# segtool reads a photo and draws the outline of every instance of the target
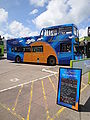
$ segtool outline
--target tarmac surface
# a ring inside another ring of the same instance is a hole
[[[9,61],[5,59],[1,59],[0,62],[0,120],[90,120],[90,85],[88,85],[88,74],[83,75],[82,78],[81,86],[80,103],[80,111],[78,112],[73,110],[56,104],[57,100],[58,79],[58,75],[60,66],[59,65],[53,66],[40,65],[30,64],[18,64],[11,61]],[[63,66],[66,67],[70,67],[68,66]]]

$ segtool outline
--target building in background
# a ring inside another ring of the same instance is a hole
[[[82,52],[85,58],[90,58],[90,27],[88,27],[87,36],[84,36],[82,39],[81,37],[79,41],[80,43],[80,49]]]

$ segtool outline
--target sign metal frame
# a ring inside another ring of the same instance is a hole
[[[82,69],[74,68],[66,68],[60,67],[59,70],[59,76],[58,87],[57,100],[57,104],[59,105],[63,105],[61,106],[67,107],[73,109],[77,111],[79,111],[79,105],[80,95],[81,81]]]

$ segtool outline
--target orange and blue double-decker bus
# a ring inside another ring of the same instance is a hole
[[[70,60],[76,59],[80,59],[81,57],[81,56],[78,51],[79,43],[79,35],[78,30],[76,26],[77,25],[71,24],[64,24],[66,25],[50,26],[52,27],[43,28],[41,31],[39,36],[35,36],[20,38],[18,38],[7,40],[7,59],[10,60],[17,62],[17,63],[22,62],[39,63],[43,63],[51,65],[60,64],[70,64]]]

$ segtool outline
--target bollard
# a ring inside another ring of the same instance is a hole
[[[88,72],[88,83],[90,86],[90,72]]]

